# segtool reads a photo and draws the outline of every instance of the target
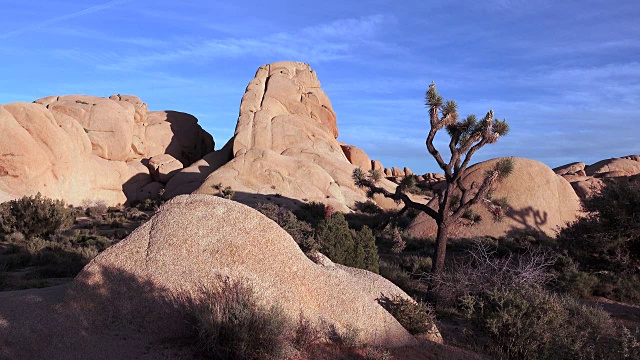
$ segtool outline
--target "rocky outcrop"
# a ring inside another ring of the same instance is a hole
[[[614,158],[600,161],[585,168],[585,172],[587,176],[592,176],[597,178],[601,178],[631,176],[638,174],[640,174],[640,161],[633,160],[632,155],[627,158]]]
[[[554,169],[557,174],[563,176],[566,180],[570,182],[577,195],[583,199],[587,198],[596,193],[604,186],[606,181],[613,180],[631,180],[640,173],[640,155],[630,155],[623,157],[603,160],[587,166],[582,162],[573,163],[558,167]]]
[[[211,187],[221,183],[236,190],[235,200],[249,204],[267,196],[276,196],[297,201],[318,201],[326,203],[338,210],[346,211],[358,201],[366,201],[365,192],[354,185],[351,175],[356,166],[350,162],[337,139],[338,132],[335,114],[328,98],[321,88],[315,72],[306,64],[294,62],[280,62],[259,67],[254,79],[250,82],[242,99],[232,147],[233,159],[210,174],[205,181],[195,192],[211,194],[217,191]],[[348,149],[353,162],[363,166],[368,166],[354,147]]]
[[[550,236],[554,236],[559,227],[563,227],[566,223],[575,220],[580,213],[580,203],[578,198],[568,182],[556,174],[547,166],[535,160],[516,158],[513,173],[504,180],[496,185],[492,195],[493,199],[506,198],[508,205],[503,211],[504,217],[499,221],[494,221],[494,214],[486,202],[479,203],[472,207],[473,212],[481,216],[482,220],[472,225],[465,221],[451,231],[451,237],[471,238],[478,236],[490,236],[499,237],[507,234],[512,231],[532,231],[545,233]],[[407,234],[413,237],[423,238],[435,236],[437,231],[435,221],[421,212],[408,227]],[[473,182],[479,183],[483,180],[485,172],[493,167],[498,158],[476,164],[468,168],[467,173],[463,180],[464,184],[469,188]],[[429,204],[435,208],[435,199]]]
[[[190,166],[183,169],[170,179],[166,186],[165,198],[172,198],[178,195],[189,194],[198,189],[203,184],[205,180],[211,173],[233,159],[233,137],[221,149],[212,152],[206,155],[201,159],[195,162]]]
[[[124,240],[97,256],[76,278],[67,296],[66,308],[74,310],[86,323],[101,326],[106,322],[117,328],[135,326],[143,333],[155,334],[159,338],[177,338],[187,330],[185,322],[179,320],[181,315],[174,308],[157,306],[158,299],[170,299],[197,295],[203,286],[211,286],[223,276],[249,281],[259,300],[264,305],[279,304],[292,320],[302,314],[313,322],[323,321],[340,329],[350,326],[359,329],[364,343],[393,347],[411,344],[416,340],[376,301],[378,297],[396,295],[409,298],[403,291],[378,275],[348,268],[315,264],[305,256],[291,237],[275,223],[256,211],[239,203],[207,195],[187,195],[177,197],[166,204],[149,220]]]
[[[151,174],[152,179],[159,182],[166,184],[172,177],[184,167],[182,163],[169,154],[163,154],[151,157],[148,161],[149,167]]]
[[[382,172],[384,171],[384,167],[382,163],[380,161],[376,160],[372,160],[371,163],[371,167],[374,171],[375,170]]]
[[[353,145],[341,144],[341,147],[345,155],[351,164],[355,165],[355,166],[359,167],[365,171],[369,171],[372,170],[372,163],[370,159],[366,153],[361,149]]]
[[[141,189],[152,181],[150,172],[142,162],[152,157],[168,154],[187,166],[213,150],[214,143],[212,137],[199,127],[195,118],[190,115],[176,112],[151,112],[138,97],[115,95],[109,98],[81,95],[43,97],[33,103],[14,103],[0,106],[0,193],[5,193],[4,197],[15,198],[39,192],[48,197],[62,199],[71,204],[78,205],[87,202],[103,202],[109,205],[124,203],[137,197]]]

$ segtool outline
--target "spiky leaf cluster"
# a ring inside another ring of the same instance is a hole
[[[499,180],[501,180],[506,178],[512,174],[515,165],[514,158],[510,157],[500,159],[490,171],[496,173]]]
[[[445,101],[443,97],[439,95],[436,89],[435,83],[432,83],[427,91],[425,105],[430,108],[431,118],[431,126],[437,130],[446,128],[447,132],[452,139],[452,143],[461,152],[466,152],[473,144],[483,141],[490,144],[495,143],[500,136],[504,136],[509,132],[509,127],[506,120],[495,119],[492,109],[487,113],[483,119],[479,121],[475,115],[469,115],[463,119],[459,120],[457,105],[453,100]]]

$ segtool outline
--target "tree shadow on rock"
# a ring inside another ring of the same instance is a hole
[[[518,227],[514,226],[513,230],[523,230],[536,233],[545,233],[543,228],[548,222],[548,213],[529,206],[517,210],[509,207],[505,213],[506,217],[512,220],[519,225]]]

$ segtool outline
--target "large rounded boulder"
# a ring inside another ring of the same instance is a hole
[[[360,329],[362,338],[367,343],[395,347],[414,343],[415,339],[376,301],[375,296],[408,296],[398,288],[386,280],[372,273],[366,276],[341,267],[319,265],[309,260],[290,236],[274,222],[258,212],[239,203],[208,195],[183,195],[173,199],[162,207],[158,213],[124,240],[108,249],[93,260],[76,278],[67,296],[67,308],[75,309],[89,324],[106,320],[111,326],[138,326],[141,331],[163,337],[178,336],[185,331],[185,322],[179,320],[179,314],[164,300],[198,295],[201,288],[219,281],[220,276],[247,280],[253,288],[258,298],[264,305],[279,304],[293,320],[302,314],[314,322],[322,321],[339,329],[351,326]]]
[[[501,220],[496,219],[486,202],[482,201],[470,208],[474,213],[480,215],[482,220],[474,224],[461,223],[450,232],[451,237],[469,238],[479,236],[489,236],[498,237],[521,231],[540,232],[553,237],[557,230],[575,219],[580,213],[580,200],[567,180],[556,174],[546,164],[530,159],[514,158],[514,168],[512,174],[502,181],[496,184],[491,196],[494,200],[506,198],[508,205]],[[410,225],[407,231],[410,236],[423,238],[436,236],[437,231],[436,221],[421,212]],[[486,171],[492,169],[499,159],[494,159],[476,164],[468,169],[463,181],[468,188],[473,183],[480,184],[485,176]],[[435,208],[433,201],[431,205]]]

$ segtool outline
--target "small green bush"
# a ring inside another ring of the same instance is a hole
[[[287,343],[288,329],[288,320],[279,306],[266,307],[258,304],[251,286],[245,280],[232,280],[228,278],[221,278],[217,288],[203,288],[201,297],[188,303],[187,310],[193,324],[197,332],[197,345],[202,355],[215,359],[279,359]]]
[[[356,202],[355,205],[356,210],[357,210],[361,212],[369,214],[379,214],[383,212],[382,208],[379,206],[373,201],[369,199],[364,202]]]
[[[413,301],[397,295],[390,298],[386,297],[379,299],[381,304],[390,314],[394,316],[403,327],[412,334],[424,334],[432,330],[434,326],[435,318],[433,307],[425,303]]]
[[[292,237],[299,245],[304,252],[315,251],[317,247],[313,238],[313,229],[309,223],[299,220],[290,210],[272,203],[261,203],[255,208],[260,212],[278,224],[283,229],[292,236]]]
[[[71,210],[66,207],[63,201],[46,198],[39,193],[35,196],[25,196],[20,199],[14,200],[0,204],[0,226],[2,231],[6,233],[21,232],[28,238],[38,236],[47,237],[60,230],[73,226],[74,218]]]
[[[342,213],[334,213],[323,220],[319,222],[315,230],[315,238],[318,244],[319,250],[333,261],[348,266],[364,269],[378,273],[379,271],[379,263],[377,247],[375,243],[375,238],[370,228],[365,226],[361,230],[357,232],[349,228],[347,221]]]
[[[625,347],[620,341],[616,327],[605,311],[582,305],[572,298],[552,294],[535,285],[531,287],[514,287],[491,290],[478,295],[466,296],[461,299],[461,306],[467,317],[491,337],[488,351],[500,358],[517,359],[588,359],[621,358]]]

